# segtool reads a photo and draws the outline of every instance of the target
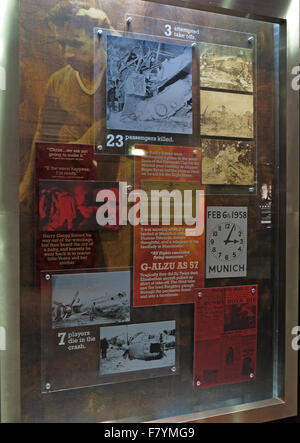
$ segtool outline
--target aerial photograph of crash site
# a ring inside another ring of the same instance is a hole
[[[173,367],[176,361],[176,321],[154,322],[153,323],[137,324],[101,328],[100,335],[100,375],[105,375],[160,368]]]
[[[66,274],[52,276],[52,325],[53,329],[81,326],[109,324],[130,322],[130,272],[98,272],[94,273]]]
[[[200,43],[200,84],[202,88],[209,88],[248,92],[253,92],[253,85],[254,81],[253,74],[253,50],[228,46],[205,43]]]
[[[192,48],[190,47],[122,37],[107,36],[107,129],[118,130],[182,134],[193,134],[192,86]]]

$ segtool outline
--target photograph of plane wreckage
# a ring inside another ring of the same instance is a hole
[[[116,326],[101,328],[100,335],[100,375],[105,375],[122,373],[160,368],[174,367],[176,360],[176,321],[159,322]]]
[[[81,326],[121,323],[130,321],[130,272],[106,272],[71,274],[61,274],[53,275],[52,282],[52,325],[53,329]]]
[[[201,88],[207,88],[246,92],[252,93],[254,88],[253,54],[253,49],[249,49],[206,43],[200,43],[200,84]]]
[[[107,36],[107,129],[118,130],[167,133],[174,134],[193,134],[192,86],[192,48],[184,46],[130,38],[111,36]]]

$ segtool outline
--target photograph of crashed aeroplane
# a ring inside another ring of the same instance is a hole
[[[88,326],[129,322],[130,320],[130,272],[98,272],[96,273],[65,274],[53,275],[52,280],[52,325],[53,329],[82,326]]]
[[[183,46],[122,37],[107,36],[107,128],[111,130],[118,130],[182,134],[193,134],[192,86],[192,48]]]
[[[200,84],[202,88],[208,88],[230,90],[234,91],[253,92],[253,50],[228,46],[205,43],[200,43]]]
[[[100,335],[100,375],[116,374],[121,373],[159,368],[174,367],[176,360],[176,321],[168,321],[166,322],[160,322],[107,327],[101,328]]]

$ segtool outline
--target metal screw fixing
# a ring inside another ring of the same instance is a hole
[[[132,23],[133,19],[132,17],[128,17],[126,21],[127,25],[130,25]]]
[[[248,43],[251,44],[253,43],[255,39],[254,38],[252,35],[249,39],[248,37]]]
[[[48,273],[45,277],[45,278],[48,282],[51,278],[51,277]]]

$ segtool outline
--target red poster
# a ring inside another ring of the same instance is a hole
[[[66,193],[66,189],[59,189],[71,183],[80,185],[84,181],[97,180],[97,165],[95,158],[93,146],[49,143],[36,143],[36,181],[35,190],[36,212],[36,278],[39,283],[40,271],[61,270],[63,269],[97,267],[97,249],[98,235],[88,229],[84,230],[69,230],[71,217],[69,213],[73,206],[70,195]],[[54,226],[58,226],[64,217],[66,229],[46,229],[46,219]],[[51,204],[52,197],[56,200],[56,205]],[[57,210],[57,204],[61,208],[61,212]],[[41,230],[41,225],[45,228]]]
[[[232,287],[205,289],[197,290],[195,296],[195,330],[194,353],[194,388],[199,388],[250,381],[256,379],[257,337],[257,311],[258,287],[254,286]]]
[[[144,146],[135,146],[144,154],[136,158],[135,167],[135,190],[142,190],[147,199],[148,209],[148,216],[147,220],[141,217],[142,223],[137,224],[134,229],[134,306],[150,306],[168,304],[177,304],[192,303],[194,299],[194,289],[204,285],[204,189],[201,185],[201,151],[197,149],[178,147]],[[178,200],[165,198],[160,207],[154,205],[153,192],[167,195],[176,192]],[[164,209],[169,211],[170,216],[169,222],[163,222]],[[199,217],[195,217],[197,224],[191,224],[192,215],[196,210]],[[192,197],[190,203],[187,196]],[[188,209],[194,209],[189,214]],[[179,224],[180,217],[183,222]]]

